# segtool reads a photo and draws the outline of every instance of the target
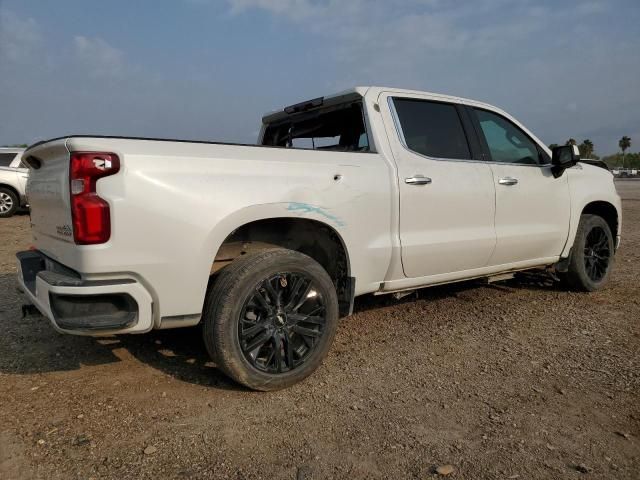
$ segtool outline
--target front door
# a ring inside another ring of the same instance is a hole
[[[475,115],[475,120],[490,163],[496,194],[496,208],[495,223],[497,244],[489,265],[504,265],[522,262],[533,262],[559,256],[567,240],[570,217],[570,202],[567,175],[554,178],[548,156],[535,141],[512,121],[494,112],[481,109],[470,109],[471,116]]]
[[[399,223],[402,263],[405,276],[412,278],[448,274],[481,268],[487,265],[496,243],[494,226],[495,194],[492,172],[488,163],[474,158],[475,139],[468,135],[468,130],[473,128],[461,107],[451,103],[437,101],[426,96],[422,98],[383,95],[380,100],[397,169],[400,199]]]

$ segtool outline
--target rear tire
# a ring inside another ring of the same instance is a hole
[[[241,257],[223,269],[210,287],[205,302],[203,317],[204,322],[203,335],[208,352],[222,371],[239,383],[255,390],[270,391],[289,387],[311,375],[320,365],[327,354],[336,332],[338,321],[338,300],[333,282],[323,267],[311,258],[299,252],[282,249],[274,249]]]
[[[615,245],[612,233],[608,224],[601,216],[586,214],[581,216],[569,262],[568,271],[561,275],[562,280],[572,289],[591,292],[603,288],[608,281],[614,264]]]
[[[13,216],[17,210],[19,206],[19,200],[16,194],[11,190],[0,186],[0,218],[7,218]]]

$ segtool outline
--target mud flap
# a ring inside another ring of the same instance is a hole
[[[557,262],[554,266],[555,271],[559,273],[566,273],[568,270],[571,257],[572,249],[569,251],[569,255],[565,258],[561,258],[559,262]]]
[[[354,307],[355,289],[355,284],[356,280],[355,277],[346,277],[343,282],[342,288],[338,291],[339,309],[339,314],[340,318],[345,317],[352,315]]]

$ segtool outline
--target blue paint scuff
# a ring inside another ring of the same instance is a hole
[[[286,210],[291,211],[295,211],[303,213],[316,213],[321,215],[330,220],[339,226],[345,226],[345,224],[342,220],[326,211],[323,207],[318,207],[305,203],[291,202]]]

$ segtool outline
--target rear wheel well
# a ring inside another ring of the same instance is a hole
[[[603,218],[607,223],[615,240],[618,230],[618,214],[616,208],[610,203],[603,201],[595,201],[586,205],[581,214],[590,214],[597,215]]]
[[[329,226],[315,220],[290,218],[271,218],[252,222],[239,227],[228,235],[216,253],[211,269],[211,274],[215,275],[225,267],[241,256],[276,247],[284,248],[302,253],[314,259],[326,270],[335,285],[338,296],[341,316],[346,316],[352,313],[355,281],[350,275],[350,267],[347,251],[339,234]]]
[[[20,203],[20,195],[18,191],[13,186],[6,184],[0,184],[0,188],[1,188],[7,189],[13,192]]]

